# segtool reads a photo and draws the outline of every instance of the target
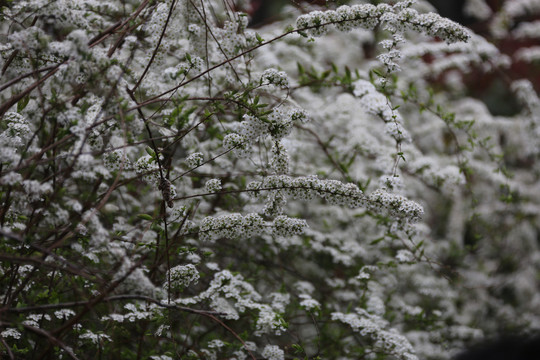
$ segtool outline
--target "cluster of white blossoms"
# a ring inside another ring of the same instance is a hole
[[[174,267],[169,270],[166,277],[167,281],[164,282],[164,288],[168,289],[170,284],[171,289],[177,288],[182,289],[192,284],[196,284],[200,278],[199,273],[194,264],[189,264],[185,265],[179,265]]]
[[[374,85],[369,81],[360,79],[353,83],[354,87],[353,94],[359,98],[361,106],[369,113],[379,117],[386,123],[386,132],[394,138],[398,142],[411,140],[409,133],[402,125],[402,118],[399,112],[393,109],[389,100],[382,93],[378,92]]]
[[[214,241],[223,238],[237,239],[242,238],[249,238],[267,233],[277,236],[289,236],[301,234],[307,226],[306,220],[292,218],[282,215],[278,216],[271,222],[267,222],[259,215],[255,213],[251,213],[244,216],[240,214],[232,214],[215,217],[207,217],[202,220],[199,229],[199,236],[202,241]]]
[[[460,186],[464,185],[466,182],[466,178],[457,165],[448,165],[444,166],[433,159],[422,157],[409,162],[406,165],[408,171],[421,179],[427,184],[439,188],[443,191],[450,193]]]
[[[513,82],[511,86],[512,89],[516,94],[521,103],[525,104],[526,111],[530,114],[532,118],[531,120],[536,123],[537,126],[540,125],[540,100],[534,89],[533,84],[529,80],[521,79]]]
[[[276,174],[285,174],[289,173],[290,159],[288,155],[287,150],[283,145],[282,141],[273,141],[273,145],[271,150],[272,156],[270,163],[271,168],[275,171]]]
[[[196,152],[191,154],[184,160],[189,167],[194,168],[198,167],[202,165],[204,161],[204,155],[200,152]]]
[[[311,295],[310,294],[302,293],[304,294],[299,294],[298,296],[301,300],[299,304],[301,307],[308,311],[316,311],[320,310],[321,306],[321,305],[317,300],[313,299]]]
[[[515,60],[524,62],[529,63],[534,63],[540,61],[540,46],[531,46],[531,47],[519,49],[514,55]]]
[[[293,177],[286,175],[274,175],[266,177],[263,181],[255,181],[248,184],[247,190],[255,197],[261,197],[265,192],[270,192],[267,198],[272,206],[276,206],[275,201],[275,195],[274,191],[278,191],[294,199],[309,200],[316,196],[326,200],[331,204],[336,205],[343,205],[352,208],[366,207],[379,213],[385,213],[390,216],[398,218],[406,218],[412,221],[418,221],[424,212],[422,206],[415,202],[401,195],[390,193],[383,189],[379,189],[367,196],[354,184],[350,183],[344,183],[337,180],[324,180],[314,176],[304,177]],[[281,204],[285,205],[285,199],[279,199]]]
[[[9,112],[4,115],[3,122],[5,125],[5,130],[0,133],[0,161],[4,166],[18,163],[20,159],[20,155],[18,150],[28,139],[30,135],[30,127],[28,122],[23,115],[15,112]]]
[[[17,329],[13,328],[6,328],[6,329],[1,332],[0,331],[0,336],[5,339],[10,338],[10,337],[14,339],[20,339],[22,335]]]
[[[33,201],[37,201],[41,199],[48,193],[52,192],[53,188],[49,182],[40,183],[39,181],[35,180],[22,180],[22,186],[27,196],[28,201],[32,202]]]
[[[222,190],[221,180],[219,179],[209,179],[205,184],[205,190],[209,193],[213,193],[218,192]]]
[[[251,155],[252,149],[250,145],[249,139],[242,135],[237,133],[232,133],[225,136],[223,140],[223,146],[227,151],[232,150],[237,157],[242,158],[247,157]]]
[[[343,322],[351,327],[353,331],[358,332],[363,336],[369,336],[375,343],[375,348],[384,353],[389,353],[403,360],[418,360],[413,347],[408,340],[395,329],[391,328],[387,330],[388,322],[378,315],[369,314],[366,310],[360,308],[356,308],[356,313],[350,313],[346,314],[339,312],[335,312],[331,314],[332,319]]]
[[[119,317],[111,318],[111,320],[118,321],[123,321],[125,320],[129,322],[135,322],[136,320],[147,319],[151,318],[156,311],[158,313],[162,310],[156,304],[146,305],[138,303],[137,304],[129,303],[123,306],[128,312],[125,313],[122,318]]]
[[[393,32],[401,32],[410,29],[443,39],[448,43],[468,40],[470,36],[468,30],[460,25],[435,13],[419,14],[416,10],[409,8],[415,1],[403,1],[392,6],[383,3],[378,5],[364,4],[350,6],[344,5],[335,10],[321,11],[315,11],[298,17],[296,23],[297,29],[301,31],[305,30],[312,36],[318,37],[327,33],[333,24],[339,31],[349,31],[356,28],[373,29],[377,24],[382,24],[384,28]]]
[[[520,39],[530,39],[528,38],[537,39],[540,35],[540,20],[530,22],[526,22],[517,24],[516,28],[512,30],[512,34],[515,38]]]
[[[346,184],[337,180],[323,180],[315,176],[301,177],[293,177],[285,175],[275,175],[266,177],[263,181],[256,181],[248,184],[247,190],[251,192],[253,196],[260,196],[264,191],[281,190],[287,195],[295,199],[308,200],[312,199],[317,196],[326,200],[333,205],[344,205],[353,208],[362,207],[366,205],[366,198],[362,191],[354,184],[350,183]]]
[[[274,220],[272,226],[272,235],[280,237],[290,237],[294,235],[301,235],[308,226],[306,220],[302,219],[291,218],[287,216],[283,215],[278,215]]]
[[[110,336],[106,334],[102,333],[95,333],[89,330],[85,330],[84,332],[79,335],[79,339],[83,340],[87,340],[94,344],[102,344],[103,342],[110,341],[112,340]]]
[[[266,345],[263,350],[261,354],[262,355],[264,359],[271,360],[283,360],[284,358],[284,351],[277,346],[275,345]]]
[[[401,176],[395,175],[384,175],[379,178],[379,186],[383,189],[390,191],[398,192],[404,188],[404,184],[403,179]]]
[[[44,320],[48,321],[52,320],[51,319],[50,315],[46,314],[31,314],[27,315],[25,320],[22,323],[25,325],[40,328],[40,323],[44,321]]]
[[[539,22],[521,23],[539,14],[538,0],[505,0],[490,7],[485,0],[466,0],[466,11],[485,20],[485,28],[499,28],[486,38],[432,12],[427,0],[350,0],[343,6],[293,5],[276,20],[253,31],[248,28],[249,16],[235,11],[251,7],[252,0],[167,0],[161,1],[29,0],[5,2],[0,24],[6,44],[0,44],[0,198],[0,232],[5,239],[0,246],[0,296],[4,301],[0,334],[6,354],[47,353],[58,358],[72,348],[110,356],[120,351],[163,360],[174,357],[243,360],[252,357],[271,360],[299,357],[338,359],[447,359],[481,333],[492,334],[502,326],[529,330],[540,327],[534,284],[540,249],[537,242],[539,204],[540,102],[533,81],[517,80],[509,86],[519,104],[486,91],[486,99],[465,98],[485,84],[482,72],[494,79],[502,69],[514,80],[520,77],[511,71],[539,60]],[[77,323],[60,334],[64,350],[49,346],[59,324]],[[508,108],[509,114],[497,115],[492,103]],[[497,49],[510,40],[520,40],[509,48]],[[138,341],[123,341],[139,332]]]
[[[18,146],[22,145],[24,140],[26,139],[30,132],[30,129],[28,121],[24,116],[18,113],[14,112],[9,112],[4,115],[3,120],[6,128],[0,135],[0,139],[4,142],[5,140],[5,145]]]
[[[261,302],[262,297],[254,288],[251,284],[244,280],[243,276],[239,274],[234,274],[227,270],[223,270],[214,274],[214,278],[210,282],[208,288],[194,297],[176,299],[175,303],[187,305],[194,304],[211,299],[210,307],[214,310],[222,313],[225,318],[230,319],[239,319],[239,313],[244,313],[247,309],[259,311],[257,316],[255,335],[260,336],[264,334],[274,334],[279,335],[286,329],[277,312],[273,310],[272,306]]]
[[[244,216],[240,214],[232,214],[215,217],[207,217],[202,220],[199,227],[199,236],[202,241],[212,241],[221,238],[228,238],[235,239],[244,237],[247,238],[260,234],[264,232],[266,223],[261,216],[255,213],[251,213]]]
[[[285,293],[273,292],[275,293],[271,293],[269,297],[273,300],[272,301],[271,307],[276,311],[280,313],[284,313],[287,305],[290,303],[290,294],[286,293]]]
[[[64,320],[69,318],[75,316],[75,312],[73,310],[69,309],[62,309],[54,312],[54,314],[56,318]]]
[[[247,16],[238,16],[235,20],[239,21],[226,21],[223,27],[217,31],[216,35],[220,42],[220,47],[223,52],[225,57],[229,57],[236,54],[246,46],[246,38],[243,33],[246,29],[248,22]]]
[[[287,74],[283,71],[279,71],[273,68],[268,68],[270,69],[265,70],[261,76],[260,81],[261,85],[273,85],[280,88],[285,89],[289,88],[289,82]]]
[[[440,42],[426,43],[407,43],[402,50],[404,57],[411,61],[422,57],[429,56],[433,58],[431,62],[419,68],[415,76],[436,77],[441,75],[448,71],[458,69],[463,73],[469,73],[477,71],[480,69],[485,72],[492,71],[496,69],[506,69],[510,67],[511,63],[511,59],[508,55],[501,53],[497,47],[480,36],[473,34],[467,43],[461,42],[448,45]]]
[[[388,192],[382,189],[378,189],[369,195],[369,208],[377,212],[382,213],[387,212],[388,216],[407,219],[413,222],[419,221],[424,213],[423,207],[419,204],[401,195]]]
[[[136,172],[141,175],[145,181],[151,184],[157,184],[159,177],[159,167],[157,163],[153,157],[149,155],[144,155],[137,160],[133,165]]]
[[[237,132],[231,133],[225,136],[223,140],[223,145],[226,150],[233,150],[236,156],[241,157],[247,157],[252,153],[254,143],[259,139],[263,139],[269,136],[275,141],[280,140],[290,134],[295,122],[306,123],[309,119],[306,111],[302,109],[293,108],[286,111],[280,107],[276,107],[265,117],[259,117],[252,115],[244,114],[243,121],[238,124]],[[286,156],[284,151],[281,156]]]

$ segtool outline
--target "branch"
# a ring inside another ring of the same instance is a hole
[[[128,300],[140,300],[149,302],[165,308],[201,315],[223,315],[223,314],[215,311],[194,309],[163,302],[162,301],[148,296],[132,294],[123,294],[107,297],[102,299],[102,302],[110,302]],[[49,310],[69,308],[90,305],[95,299],[90,300],[77,301],[53,304],[48,304],[38,305],[16,308],[2,309],[3,311],[11,313],[24,313],[29,312]]]

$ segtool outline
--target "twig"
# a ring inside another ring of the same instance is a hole
[[[138,88],[149,69],[154,60],[163,39],[169,23],[176,1],[174,0],[171,3],[168,15],[162,30],[162,32],[158,40],[157,44],[147,65],[143,72],[143,73],[137,82],[133,87],[130,92],[134,93],[137,88]]]

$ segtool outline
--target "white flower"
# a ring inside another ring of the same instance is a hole
[[[222,190],[221,181],[220,179],[209,179],[205,184],[205,190],[209,193],[213,193],[218,192]]]
[[[6,338],[11,337],[15,339],[20,339],[22,335],[17,329],[13,328],[7,328],[7,329],[1,332],[0,335],[2,338]]]
[[[54,312],[55,317],[56,317],[59,319],[66,319],[70,317],[75,315],[75,313],[73,310],[69,309],[62,309]]]
[[[200,277],[199,273],[196,268],[194,264],[189,264],[185,265],[179,265],[174,267],[170,269],[167,276],[167,280],[170,279],[170,283],[171,287],[176,288],[184,288],[188,286],[193,283],[196,284]],[[168,280],[164,286],[167,288],[169,285]]]
[[[288,78],[285,72],[276,70],[276,69],[271,68],[266,70],[265,70],[261,76],[261,84],[268,84],[276,86],[285,89],[289,87],[289,83]]]
[[[271,360],[284,360],[284,351],[277,346],[275,345],[266,345],[261,354],[262,355],[264,359]]]
[[[300,306],[306,310],[309,311],[319,310],[320,308],[320,303],[316,300],[311,297],[311,295],[307,294],[301,294],[300,293],[299,298],[303,300],[300,302]]]
[[[186,161],[187,165],[193,168],[200,166],[203,164],[204,158],[203,154],[199,152],[197,152],[188,156],[185,161]]]
[[[88,340],[92,343],[97,345],[98,344],[105,341],[111,341],[111,337],[105,334],[100,333],[100,334],[93,333],[93,332],[89,330],[85,330],[85,332],[79,335],[79,339],[86,339]]]
[[[395,257],[399,262],[404,263],[409,263],[414,261],[415,259],[413,254],[408,250],[405,250],[403,249],[398,251]]]

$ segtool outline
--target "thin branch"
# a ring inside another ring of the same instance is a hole
[[[151,0],[144,0],[133,14],[125,20],[116,28],[122,28],[132,20],[136,18],[148,4]],[[110,49],[107,55],[109,57],[111,57],[120,44],[121,42],[125,37],[128,32],[129,32],[130,28],[128,27],[123,32],[112,47]]]
[[[0,343],[3,345],[7,352],[10,359],[11,360],[15,360],[15,357],[11,349],[7,343],[6,342],[4,338],[0,336]]]
[[[17,103],[23,98],[43,83],[57,72],[59,67],[67,62],[68,60],[56,65],[42,78],[35,82],[27,88],[18,94],[14,95],[8,100],[0,106],[0,117],[2,117],[11,107]]]
[[[131,91],[133,94],[137,88],[138,88],[145,76],[148,71],[156,56],[162,41],[164,37],[176,2],[177,1],[173,0],[171,3],[168,15],[161,33],[156,46],[148,63],[141,76],[137,82],[133,87]]]
[[[47,338],[51,344],[53,344],[61,348],[74,360],[79,360],[79,358],[75,355],[71,349],[64,344],[61,340],[54,336],[50,333],[49,332],[39,328],[24,324],[21,325],[25,328],[25,329]],[[44,355],[49,351],[48,350],[51,348],[47,349],[43,355]]]
[[[211,315],[224,315],[218,311],[194,309],[181,306],[175,304],[165,303],[162,301],[148,296],[132,294],[123,294],[103,298],[101,302],[111,302],[129,300],[140,300],[150,302],[162,307],[195,314],[204,315],[210,314]],[[52,304],[46,304],[15,308],[3,309],[2,310],[9,313],[22,313],[69,308],[89,305],[94,299],[90,300],[76,301]]]
[[[1,86],[0,87],[0,91],[2,91],[8,88],[14,84],[22,80],[22,79],[36,75],[38,73],[47,71],[52,70],[56,67],[56,65],[53,65],[39,69],[33,71],[19,76],[15,78]]]

